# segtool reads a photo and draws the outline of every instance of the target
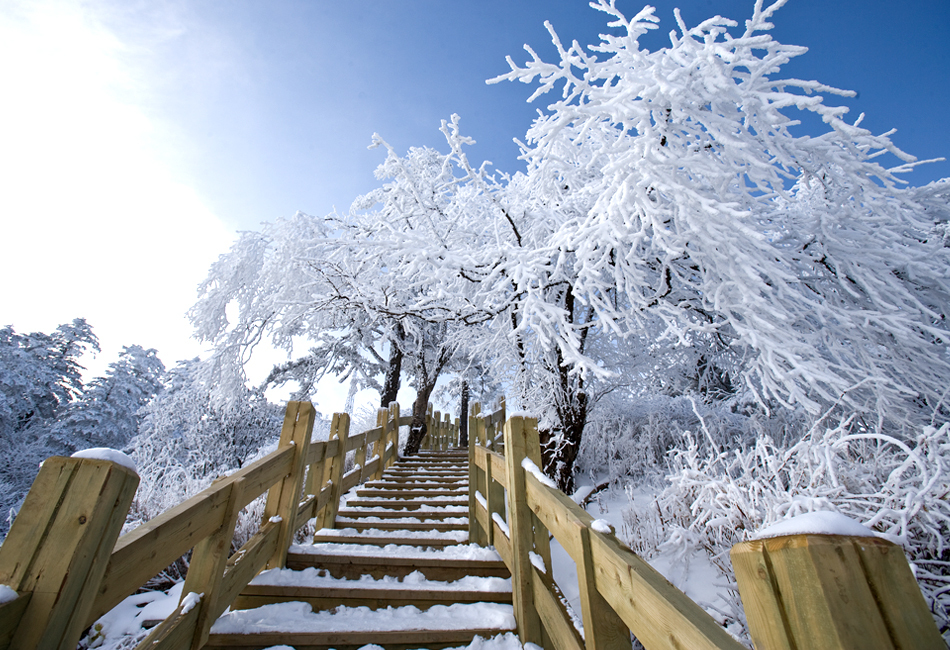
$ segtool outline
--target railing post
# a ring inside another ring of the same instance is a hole
[[[457,447],[461,447],[460,435],[461,429],[461,421],[459,417],[455,417],[452,432],[451,442],[451,446]]]
[[[241,507],[244,483],[243,479],[231,483],[225,518],[219,530],[198,542],[193,550],[181,596],[182,602],[190,593],[201,594],[201,601],[195,606],[199,608],[195,622],[194,632],[190,646],[194,650],[199,650],[207,641],[211,625],[227,606],[218,606],[219,589],[227,562],[228,554]],[[279,548],[274,557],[280,556]]]
[[[476,402],[470,405],[470,413],[468,417],[468,432],[469,436],[468,445],[469,469],[469,541],[483,546],[487,545],[487,538],[477,519],[477,501],[474,494],[479,490],[483,476],[476,463],[476,446],[478,445],[477,430],[478,415],[480,411],[480,403]]]
[[[596,587],[596,578],[590,539],[590,529],[582,524],[578,528],[581,553],[581,562],[577,564],[578,582],[585,636],[585,647],[589,650],[628,650],[631,646],[629,628],[599,592]]]
[[[433,419],[433,407],[431,403],[427,404],[426,419],[426,437],[423,442],[426,450],[432,450],[432,441],[434,434],[432,421]]]
[[[389,436],[389,424],[390,420],[388,408],[380,408],[377,413],[377,424],[382,430],[378,441],[374,444],[374,448],[379,458],[376,471],[373,476],[373,480],[380,480],[385,468],[385,457]]]
[[[346,455],[346,448],[349,431],[350,419],[348,413],[334,413],[331,424],[330,440],[339,440],[338,451],[331,459],[328,455],[325,468],[324,486],[329,480],[331,489],[329,500],[318,517],[315,527],[317,531],[324,528],[333,528],[339,507],[339,502],[341,495],[342,479]]]
[[[805,650],[815,648],[834,650],[927,648],[940,649],[946,648],[901,548],[880,538],[827,535],[791,535],[741,543],[733,547],[730,554],[753,641],[757,650],[788,649]]]
[[[8,585],[21,595],[30,594],[9,647],[13,649],[51,648],[73,650],[87,624],[102,578],[140,479],[135,472],[117,463],[102,459],[51,457],[44,462],[0,550],[0,584]]]
[[[389,413],[393,420],[393,424],[391,432],[393,447],[393,453],[391,461],[388,463],[387,467],[398,461],[399,434],[400,430],[399,422],[400,414],[400,407],[397,401],[390,404]],[[384,454],[386,451],[387,443],[384,447]]]
[[[290,473],[282,481],[271,488],[268,493],[263,517],[265,522],[276,517],[280,517],[280,528],[277,541],[277,549],[267,564],[267,568],[282,568],[296,528],[295,521],[306,470],[305,465],[316,412],[310,402],[292,401],[288,403],[279,441],[278,448],[294,445],[294,453]]]
[[[355,451],[354,458],[354,471],[359,470],[359,483],[361,484],[366,480],[365,471],[369,446],[366,435],[362,435],[362,441]]]
[[[505,423],[505,453],[508,487],[508,524],[510,532],[512,549],[512,584],[514,613],[521,643],[532,643],[543,646],[544,640],[541,623],[534,599],[532,565],[529,553],[535,550],[536,537],[532,511],[528,507],[526,501],[525,471],[522,465],[523,459],[529,458],[540,466],[540,452],[536,430],[537,422],[534,418],[514,417]],[[547,569],[551,571],[549,554],[546,559]],[[534,431],[533,442],[530,433]]]

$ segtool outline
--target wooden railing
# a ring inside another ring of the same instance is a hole
[[[0,604],[0,649],[55,648],[74,650],[81,635],[94,621],[191,549],[192,553],[180,604],[172,615],[153,629],[139,649],[200,648],[206,643],[210,627],[257,573],[268,567],[282,567],[295,532],[315,517],[317,529],[333,526],[341,494],[364,481],[377,478],[398,458],[398,427],[410,425],[411,417],[401,417],[398,403],[379,411],[377,427],[351,437],[349,414],[334,414],[328,442],[311,442],[315,411],[309,402],[289,402],[277,450],[229,476],[222,478],[200,493],[119,538],[139,478],[131,469],[107,460],[54,457],[46,460],[0,550],[0,583],[17,591],[17,598]],[[266,492],[265,512],[259,531],[236,552],[229,554],[239,511]],[[427,448],[443,448],[458,437],[457,419],[454,425],[431,417]],[[344,473],[346,455],[355,450],[355,467]]]
[[[469,418],[470,500],[470,541],[494,546],[512,573],[513,603],[521,641],[536,643],[549,650],[611,650],[631,647],[631,631],[646,649],[701,649],[742,650],[742,646],[695,603],[593,519],[540,472],[541,458],[536,419],[516,416],[505,421],[504,404],[492,414],[482,414],[476,403]],[[816,535],[795,535],[739,544],[732,549],[731,556],[752,639],[758,650],[946,648],[900,547],[877,538]],[[550,536],[557,540],[576,565],[584,635],[580,634],[552,575]],[[497,437],[503,426],[503,454]]]

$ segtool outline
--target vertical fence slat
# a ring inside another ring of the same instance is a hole
[[[399,421],[400,417],[400,405],[396,402],[391,402],[389,410],[390,416],[393,420],[393,424],[391,430],[391,436],[393,445],[393,449],[391,459],[387,462],[387,467],[395,463],[398,459],[398,453],[400,441],[399,439],[400,431]],[[388,443],[384,446],[388,447]]]
[[[267,568],[279,568],[284,566],[288,549],[296,529],[296,517],[298,504],[303,487],[306,460],[315,417],[315,410],[310,402],[293,401],[288,403],[278,447],[294,445],[294,456],[290,473],[279,483],[270,489],[268,493],[263,517],[265,521],[277,517],[281,518],[277,547],[277,551],[267,564]]]
[[[511,535],[512,553],[512,565],[511,569],[514,613],[522,643],[533,643],[543,646],[544,641],[540,619],[534,601],[530,553],[533,547],[534,532],[532,522],[533,514],[526,505],[525,471],[522,466],[522,460],[526,457],[528,450],[525,439],[526,429],[536,425],[536,421],[520,417],[512,417],[504,427],[508,489],[508,524]]]
[[[479,418],[477,417],[480,412],[480,403],[476,402],[471,404],[468,425],[469,487],[469,542],[484,546],[488,544],[486,536],[477,519],[477,509],[478,505],[475,495],[476,491],[480,491],[482,473],[476,462],[476,448],[478,444],[477,427]]]
[[[385,452],[388,445],[389,433],[389,408],[380,408],[377,412],[377,426],[382,429],[379,439],[374,444],[374,451],[379,458],[376,471],[372,477],[373,480],[380,480],[385,468]]]
[[[335,413],[332,419],[330,437],[339,441],[337,454],[326,460],[325,473],[326,478],[324,482],[330,481],[330,497],[328,502],[317,519],[316,530],[334,527],[341,495],[342,479],[346,455],[346,448],[349,431],[350,419],[347,413]]]
[[[231,483],[226,515],[223,523],[219,530],[199,542],[194,548],[182,592],[182,600],[190,593],[203,594],[197,606],[199,611],[194,621],[195,628],[191,646],[192,650],[199,650],[208,639],[208,632],[215,619],[226,609],[227,603],[218,610],[219,591],[227,561],[231,543],[241,506],[245,480],[240,479]]]
[[[588,650],[629,650],[631,646],[629,630],[623,621],[595,588],[595,576],[590,541],[590,528],[580,523],[577,527],[581,548],[582,560],[577,567],[579,589],[585,635],[585,645]]]

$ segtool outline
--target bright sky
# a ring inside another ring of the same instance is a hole
[[[49,330],[78,316],[88,318],[105,350],[89,367],[101,370],[124,344],[156,347],[166,365],[201,352],[184,317],[211,262],[227,248],[234,232],[301,211],[318,215],[345,208],[374,183],[372,173],[384,153],[366,148],[376,131],[401,151],[415,145],[442,146],[439,121],[459,112],[465,132],[479,142],[469,153],[473,160],[489,159],[506,172],[520,169],[513,138],[523,136],[537,108],[524,102],[532,88],[519,84],[485,85],[485,79],[506,72],[505,54],[523,63],[525,42],[550,60],[553,55],[542,21],[550,20],[565,41],[595,42],[606,21],[583,0],[481,0],[472,3],[437,0],[365,0],[348,2],[211,0],[4,0],[0,6],[0,248],[0,325],[12,324],[18,331]],[[783,70],[785,76],[813,79],[860,93],[844,103],[868,114],[862,125],[878,133],[896,127],[895,144],[922,159],[950,156],[950,1],[918,0],[901,8],[887,0],[793,0],[776,15],[774,35],[780,41],[810,47],[810,52]],[[671,7],[679,4],[689,25],[718,13],[742,22],[751,12],[753,0],[663,0],[655,2],[662,22],[648,45],[661,48],[674,24]],[[915,185],[950,176],[950,162],[926,165],[907,178]],[[643,4],[617,0],[629,16]]]

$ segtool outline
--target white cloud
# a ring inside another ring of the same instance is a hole
[[[5,97],[0,110],[0,324],[12,324],[19,330],[50,329],[77,316],[86,317],[103,342],[104,352],[96,366],[111,362],[118,347],[134,343],[157,348],[166,365],[200,351],[183,316],[211,262],[228,247],[232,236],[192,189],[178,180],[162,161],[163,133],[136,102],[137,89],[148,82],[122,61],[123,43],[80,4],[61,2],[7,4],[0,16],[0,83]]]

